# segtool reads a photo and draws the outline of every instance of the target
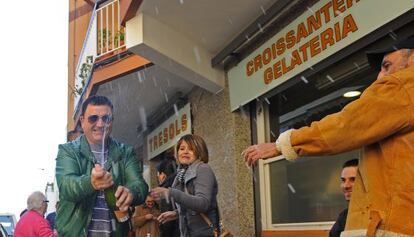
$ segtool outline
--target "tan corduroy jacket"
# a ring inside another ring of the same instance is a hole
[[[293,152],[300,156],[335,154],[363,147],[363,156],[360,162],[358,176],[353,190],[345,232],[340,236],[414,236],[414,66],[400,71],[389,76],[379,79],[369,87],[365,91],[359,99],[349,104],[340,112],[330,115],[308,127],[288,131],[278,139],[281,144],[290,143]],[[296,158],[291,156],[286,159]]]

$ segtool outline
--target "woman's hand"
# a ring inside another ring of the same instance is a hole
[[[151,220],[155,217],[151,214],[147,214],[144,216],[146,220]]]
[[[168,211],[163,213],[162,213],[158,216],[157,221],[162,224],[163,224],[170,221],[174,220],[178,218],[178,213],[175,211]]]
[[[158,201],[162,199],[168,199],[169,197],[169,189],[161,187],[156,187],[151,190],[150,194],[154,200]]]

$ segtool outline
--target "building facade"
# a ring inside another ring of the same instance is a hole
[[[247,167],[240,154],[250,144],[275,140],[280,132],[305,125],[338,111],[357,97],[344,97],[345,92],[361,92],[376,79],[376,74],[368,65],[364,51],[390,45],[395,41],[413,34],[414,4],[411,0],[401,0],[397,5],[385,0],[306,0],[287,1],[283,0],[175,1],[122,0],[112,1],[70,0],[68,131],[77,127],[81,102],[90,95],[96,94],[108,96],[115,103],[113,136],[135,147],[144,168],[144,175],[151,187],[157,186],[155,166],[163,159],[174,159],[172,148],[179,137],[187,133],[198,134],[206,140],[210,153],[210,163],[220,184],[218,197],[224,223],[235,236],[326,236],[338,214],[346,205],[339,188],[340,165],[346,160],[359,157],[359,150],[328,157],[314,157],[290,164],[282,156],[263,160],[253,169]]]

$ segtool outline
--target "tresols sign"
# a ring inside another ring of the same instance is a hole
[[[387,0],[321,0],[310,8],[297,19],[287,26],[241,62],[229,71],[229,81],[231,108],[233,110],[272,89],[317,63],[349,45],[383,25],[401,15],[414,7],[414,0],[399,0],[397,4]]]
[[[187,104],[174,115],[164,122],[158,127],[151,132],[147,137],[147,144],[148,158],[150,159],[156,156],[162,152],[175,145],[175,144],[181,136],[191,133],[191,113],[190,104]]]

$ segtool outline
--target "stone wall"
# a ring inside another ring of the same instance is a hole
[[[246,237],[253,237],[255,232],[254,219],[253,181],[250,170],[245,164],[241,156],[241,151],[250,144],[250,133],[249,112],[240,111],[230,112],[228,84],[226,88],[217,94],[213,94],[207,91],[197,87],[190,93],[189,97],[192,113],[193,133],[202,136],[205,140],[209,149],[210,159],[209,163],[214,171],[218,181],[219,187],[218,199],[223,219],[224,225],[228,227],[235,236]]]

